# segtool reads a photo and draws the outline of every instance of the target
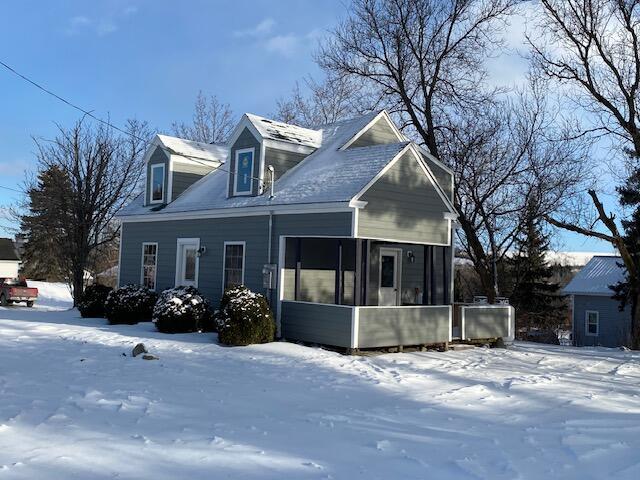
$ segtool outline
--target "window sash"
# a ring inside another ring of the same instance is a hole
[[[142,285],[155,291],[156,285],[157,263],[157,244],[143,244],[142,267]]]
[[[244,244],[226,244],[225,247],[224,270],[224,287],[225,289],[233,285],[239,285],[243,283],[244,269]]]
[[[593,311],[586,311],[586,335],[595,336],[599,335],[599,312]]]
[[[164,176],[165,169],[163,164],[158,165],[153,165],[151,168],[151,201],[158,202],[164,200]]]
[[[236,151],[235,168],[234,191],[235,194],[251,194],[253,186],[254,151],[252,150],[240,151]]]

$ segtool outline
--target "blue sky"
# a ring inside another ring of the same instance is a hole
[[[133,117],[146,120],[154,127],[167,130],[173,121],[189,121],[195,97],[199,89],[231,104],[236,113],[249,112],[266,115],[274,111],[276,99],[289,93],[295,82],[309,73],[318,72],[311,56],[319,40],[345,12],[342,0],[263,0],[171,1],[117,0],[91,1],[68,0],[64,2],[33,1],[3,2],[3,27],[0,31],[0,59],[66,98],[117,124]],[[26,171],[34,169],[34,147],[32,136],[50,138],[55,135],[56,124],[69,125],[78,118],[78,112],[37,90],[0,68],[0,185],[19,189]],[[511,56],[491,62],[497,77],[516,80],[524,70],[521,59]],[[611,251],[606,244],[565,235],[558,247],[569,250]],[[18,200],[19,195],[0,189],[0,235],[11,233],[5,229],[11,222],[3,218],[2,209]],[[513,37],[517,39],[522,25],[515,22]]]

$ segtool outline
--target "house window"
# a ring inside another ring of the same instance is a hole
[[[224,247],[224,264],[223,268],[224,272],[223,285],[224,289],[225,289],[233,285],[242,285],[244,282],[244,262],[245,242],[225,242]]]
[[[254,149],[250,148],[236,151],[235,160],[235,171],[234,194],[239,195],[250,195],[252,192],[254,155]]]
[[[165,167],[164,164],[151,165],[151,197],[150,199],[151,203],[162,203],[164,200]]]
[[[142,285],[153,290],[156,288],[157,264],[157,253],[158,247],[157,243],[143,243],[142,256]]]
[[[598,336],[599,332],[599,311],[586,311],[585,316],[585,332],[587,336]]]

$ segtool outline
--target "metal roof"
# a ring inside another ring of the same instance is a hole
[[[614,292],[609,287],[616,284],[624,279],[625,268],[621,266],[622,260],[620,256],[594,256],[575,276],[563,290],[564,294],[585,295],[612,296]]]

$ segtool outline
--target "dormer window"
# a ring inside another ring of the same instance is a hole
[[[234,195],[252,195],[254,156],[255,151],[253,147],[245,149],[237,150],[235,156],[235,168],[234,191]]]
[[[164,188],[165,186],[165,164],[157,164],[151,166],[151,170],[150,189],[151,193],[150,198],[150,203],[160,203],[164,202],[165,196]]]

